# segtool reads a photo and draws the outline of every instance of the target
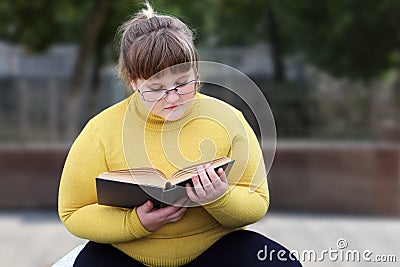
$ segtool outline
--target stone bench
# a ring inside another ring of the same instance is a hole
[[[72,250],[59,260],[50,267],[72,267],[74,262],[80,251],[84,248],[85,244],[81,245],[79,245]]]

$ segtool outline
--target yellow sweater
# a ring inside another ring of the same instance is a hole
[[[242,228],[261,219],[265,214],[269,205],[269,195],[262,153],[254,133],[239,111],[219,100],[197,93],[192,103],[185,112],[181,119],[174,121],[168,121],[147,112],[136,93],[130,97],[107,109],[91,119],[74,142],[67,157],[61,179],[59,191],[59,215],[66,228],[73,234],[79,237],[101,243],[109,243],[133,258],[149,266],[178,266],[188,263],[199,255],[225,234]],[[128,209],[98,205],[96,196],[95,177],[104,171],[147,166],[151,166],[159,169],[168,175],[180,168],[198,161],[208,160],[222,156],[228,156],[236,160],[228,178],[230,186],[226,194],[215,201],[202,206],[189,208],[180,221],[168,224],[152,232],[147,231],[140,223],[135,209]]]

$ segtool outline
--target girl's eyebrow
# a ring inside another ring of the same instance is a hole
[[[155,82],[156,83],[149,83],[148,86],[164,86],[164,85],[163,83],[159,83]],[[190,74],[186,74],[182,76],[181,76],[175,80],[179,80],[183,78],[188,78]]]
[[[147,85],[151,87],[152,86],[163,86],[163,84],[161,83],[151,83]]]

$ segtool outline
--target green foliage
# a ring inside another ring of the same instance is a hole
[[[83,29],[95,0],[87,0],[83,1],[75,0],[70,1],[68,0],[56,0],[55,2],[57,3],[54,14],[56,22],[58,25],[57,38],[55,41],[59,43],[78,43],[81,37]]]
[[[342,0],[338,1],[322,0],[257,0],[219,0],[189,1],[181,0],[170,1],[164,0],[155,0],[151,2],[159,12],[176,15],[190,25],[197,33],[197,43],[201,45],[245,45],[269,39],[268,14],[269,8],[274,12],[279,35],[284,41],[282,45],[284,51],[303,55],[305,59],[338,76],[347,76],[358,79],[367,80],[378,76],[387,70],[395,67],[399,64],[400,30],[400,0]],[[30,51],[42,51],[53,43],[70,42],[77,42],[80,38],[89,13],[95,0],[80,1],[76,0],[3,0],[0,4],[0,38],[9,42],[21,44]],[[143,6],[141,1],[127,0],[113,1],[99,39],[99,47],[113,44],[116,29],[131,14]]]
[[[215,7],[217,10],[215,18],[216,25],[214,33],[216,36],[218,45],[233,45],[235,46],[246,45],[261,41],[266,41],[268,38],[267,10],[269,2],[267,1],[262,1],[246,0],[242,1],[236,0],[223,0],[219,1],[215,1]]]
[[[279,25],[285,39],[285,47],[291,51],[304,54],[306,59],[337,76],[345,76],[357,79],[369,80],[380,75],[385,71],[396,66],[399,62],[397,58],[392,55],[399,50],[400,40],[399,36],[400,31],[398,26],[400,22],[400,2],[395,0],[383,0],[379,1],[369,0],[347,0],[333,1],[327,0],[301,1],[284,0],[275,2],[276,10],[279,20]]]
[[[50,46],[55,43],[68,42],[76,42],[80,37],[80,29],[86,17],[93,1],[61,0],[50,1],[48,0],[32,0],[28,1],[22,0],[3,0],[0,6],[0,38],[9,42],[21,44],[28,52],[40,52],[44,51]]]
[[[56,34],[57,26],[54,14],[54,2],[50,1],[40,0],[22,1],[24,0],[8,0],[2,2],[0,9],[0,17],[2,18],[0,22],[0,35],[10,41],[23,44],[31,51],[40,51],[45,49],[50,44],[54,42]]]
[[[97,45],[97,49],[100,50],[105,47],[109,47],[112,48],[112,54],[106,55],[105,61],[109,61],[116,62],[118,58],[118,48],[119,37],[117,33],[118,29],[122,23],[129,19],[132,14],[143,7],[143,6],[138,3],[138,1],[130,0],[119,0],[111,2],[111,5],[107,15],[106,20],[102,28],[99,36],[99,40]]]
[[[215,15],[219,11],[215,9],[212,0],[192,1],[188,2],[187,0],[155,0],[151,1],[156,11],[162,14],[167,14],[172,15],[177,17],[189,26],[194,32],[195,38],[195,42],[198,44],[206,44],[208,40],[212,34],[215,26],[213,19]]]

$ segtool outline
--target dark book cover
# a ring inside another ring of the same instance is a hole
[[[176,184],[172,184],[166,180],[164,187],[155,186],[142,183],[140,184],[136,183],[132,178],[132,182],[126,181],[115,180],[98,177],[96,179],[96,184],[98,204],[103,205],[113,206],[127,208],[132,208],[144,204],[147,200],[151,200],[153,203],[155,208],[158,208],[170,205],[174,203],[183,197],[187,196],[185,185],[188,182],[193,188],[193,184],[190,178],[187,179]],[[235,160],[231,160],[223,165],[215,166],[215,171],[219,168],[223,168],[227,176]]]

